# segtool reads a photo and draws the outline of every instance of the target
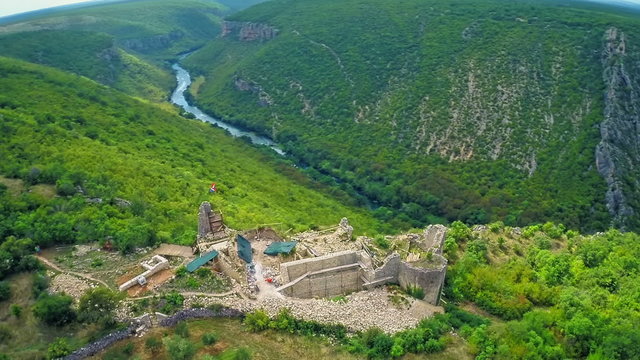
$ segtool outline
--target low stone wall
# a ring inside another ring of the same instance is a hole
[[[162,320],[159,324],[160,326],[169,327],[175,326],[179,322],[191,319],[208,318],[214,318],[218,317],[227,318],[235,318],[244,316],[244,313],[238,310],[224,307],[218,311],[214,311],[206,308],[195,308],[182,310],[173,315]]]
[[[133,325],[127,328],[110,334],[88,345],[77,350],[63,359],[68,360],[77,360],[84,359],[90,356],[92,356],[112,345],[114,343],[132,336],[135,334],[135,328],[137,328]]]

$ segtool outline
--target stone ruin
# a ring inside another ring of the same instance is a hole
[[[210,203],[206,201],[200,204],[198,216],[198,232],[196,242],[197,249],[202,253],[206,252],[210,246],[227,238],[229,235],[223,221],[223,218],[221,213],[217,211],[213,211]]]
[[[418,239],[412,239],[418,247],[426,252],[427,256],[422,259],[418,258],[413,260],[403,261],[397,251],[385,258],[381,265],[377,266],[370,251],[364,243],[360,242],[362,250],[349,250],[327,254],[322,256],[284,263],[280,264],[280,269],[283,285],[276,290],[287,296],[301,298],[332,297],[362,290],[367,290],[377,286],[388,284],[399,284],[402,288],[415,287],[422,289],[425,295],[423,300],[434,305],[438,305],[446,273],[447,260],[442,256],[442,249],[446,233],[446,227],[438,225],[428,227]]]
[[[434,305],[438,305],[446,273],[447,261],[442,255],[447,228],[441,225],[431,225],[420,234],[407,234],[396,237],[402,239],[402,247],[398,247],[393,253],[386,255],[377,254],[370,248],[372,239],[361,237],[353,240],[353,228],[344,217],[336,227],[323,230],[314,230],[294,235],[290,240],[298,241],[298,249],[295,256],[298,260],[272,264],[274,272],[279,267],[279,276],[274,277],[273,284],[283,284],[275,289],[282,295],[298,298],[324,298],[347,294],[388,284],[399,284],[402,288],[417,287],[424,292],[424,301]],[[199,215],[197,246],[202,253],[215,249],[220,252],[218,266],[222,272],[239,283],[241,287],[249,289],[247,295],[252,296],[256,291],[248,279],[257,274],[251,274],[253,264],[245,264],[237,255],[232,236],[234,232],[224,226],[221,214],[212,210],[210,202],[203,202],[199,209]]]
[[[119,286],[119,291],[124,291],[135,285],[145,285],[149,277],[158,272],[169,267],[169,263],[167,259],[159,255],[155,255],[151,259],[140,264],[146,271],[139,275],[131,279]]]

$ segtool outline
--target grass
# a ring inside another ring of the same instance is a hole
[[[17,360],[38,359],[43,358],[49,344],[59,337],[69,337],[71,346],[80,346],[88,341],[89,337],[97,333],[95,326],[74,324],[60,328],[44,325],[34,317],[30,309],[34,302],[32,295],[32,273],[21,273],[7,278],[11,285],[12,295],[11,299],[0,303],[0,323],[7,325],[11,330],[11,336],[8,340],[0,344],[0,353],[9,354],[9,358]],[[11,304],[17,304],[23,308],[22,315],[18,319],[10,313]]]
[[[242,325],[240,320],[230,319],[212,319],[206,320],[189,321],[188,325],[191,341],[198,344],[199,349],[195,358],[206,354],[217,355],[226,350],[242,347],[246,348],[251,352],[253,360],[272,359],[292,360],[307,359],[312,360],[329,359],[345,360],[358,358],[341,349],[330,345],[324,339],[298,336],[272,331],[257,333],[249,333]],[[129,342],[134,343],[135,355],[143,359],[166,358],[167,354],[163,348],[158,354],[153,354],[145,348],[146,338],[153,337],[159,338],[173,335],[175,329],[155,328],[141,338],[136,338],[119,342],[115,347],[123,347]],[[207,333],[215,333],[218,337],[218,341],[213,346],[203,346],[200,340],[202,335]],[[98,354],[91,359],[101,359],[104,354]]]
[[[24,181],[20,179],[15,179],[9,178],[2,176],[0,176],[0,183],[6,186],[7,188],[8,193],[15,197],[21,194],[25,189]]]
[[[191,244],[197,225],[196,211],[202,201],[207,200],[223,213],[227,225],[236,229],[250,229],[260,224],[281,223],[274,228],[283,233],[288,230],[296,232],[315,226],[335,225],[343,217],[348,217],[357,233],[376,232],[380,224],[365,209],[346,204],[351,200],[336,190],[312,181],[274,153],[266,149],[258,149],[238,139],[231,138],[221,130],[198,121],[185,119],[155,106],[141,102],[87,80],[42,67],[4,58],[0,62],[0,68],[9,71],[0,81],[1,86],[10,97],[0,95],[0,100],[13,104],[0,110],[5,119],[4,125],[13,135],[0,139],[0,151],[5,169],[44,167],[59,164],[68,171],[83,172],[97,182],[93,190],[87,189],[86,196],[110,199],[120,197],[137,203],[141,207],[120,210],[125,217],[135,218],[153,226],[153,230],[162,241]],[[219,193],[212,195],[207,192],[212,180],[218,183]],[[113,211],[112,207],[92,206],[97,211]],[[90,205],[77,201],[88,211]],[[31,84],[27,90],[25,83]]]

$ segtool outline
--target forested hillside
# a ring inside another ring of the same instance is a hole
[[[69,243],[112,239],[117,248],[124,252],[160,241],[191,244],[195,239],[198,204],[206,199],[222,212],[229,227],[242,229],[271,224],[282,231],[336,224],[342,216],[348,216],[362,231],[373,232],[385,229],[374,219],[362,211],[344,204],[350,200],[343,194],[310,181],[289,164],[276,158],[268,149],[261,150],[227,136],[223,131],[200,122],[183,118],[152,105],[145,104],[89,80],[44,67],[0,57],[0,86],[3,90],[0,96],[1,137],[0,142],[0,187],[1,207],[0,238],[10,243],[23,238],[30,243],[45,246]],[[219,193],[213,195],[208,192],[211,182],[218,182]],[[12,268],[11,261],[3,265],[1,276]]]
[[[132,2],[91,6],[59,13],[43,14],[38,17],[0,26],[0,56],[14,57],[31,62],[55,67],[88,77],[132,95],[158,102],[166,101],[175,82],[167,62],[175,60],[179,54],[200,47],[219,33],[221,18],[229,9],[223,5],[212,1],[175,1],[171,0],[155,1],[144,0]]]
[[[186,60],[186,64],[206,80],[195,95],[198,104],[216,114],[269,135],[284,145],[287,151],[313,167],[309,172],[322,181],[365,194],[379,203],[378,218],[405,227],[440,221],[459,219],[469,223],[481,223],[499,219],[515,226],[550,220],[566,223],[569,227],[592,231],[614,226],[637,229],[640,225],[637,171],[640,164],[637,95],[640,85],[639,20],[638,14],[581,2],[497,1],[276,0],[260,4],[229,17],[222,36]]]

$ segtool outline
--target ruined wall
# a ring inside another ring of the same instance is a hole
[[[286,285],[279,289],[281,293],[287,296],[302,298],[324,298],[347,294],[353,292],[358,291],[362,289],[361,270],[359,264],[350,264],[310,273],[302,279]]]
[[[281,275],[285,284],[277,290],[288,296],[301,298],[330,297],[362,290],[362,272],[357,251],[345,251],[316,258],[307,259],[281,264]]]
[[[198,237],[204,237],[208,234],[212,232],[212,231],[209,219],[212,210],[210,202],[204,201],[206,202],[202,202],[199,208],[198,219]]]
[[[287,283],[296,279],[305,274],[345,265],[357,263],[358,261],[357,252],[353,251],[343,251],[319,257],[300,260],[281,264],[281,274],[283,283]]]
[[[440,294],[445,279],[447,260],[440,256],[434,253],[433,258],[437,265],[427,267],[421,264],[402,262],[399,267],[398,282],[402,288],[406,288],[410,286],[416,286],[423,289],[425,296],[423,300],[431,304],[435,305],[439,304]]]
[[[383,265],[376,269],[367,271],[364,274],[364,278],[368,281],[362,286],[366,289],[370,289],[376,286],[392,283],[397,283],[401,264],[402,262],[399,254],[393,253],[386,258]]]

